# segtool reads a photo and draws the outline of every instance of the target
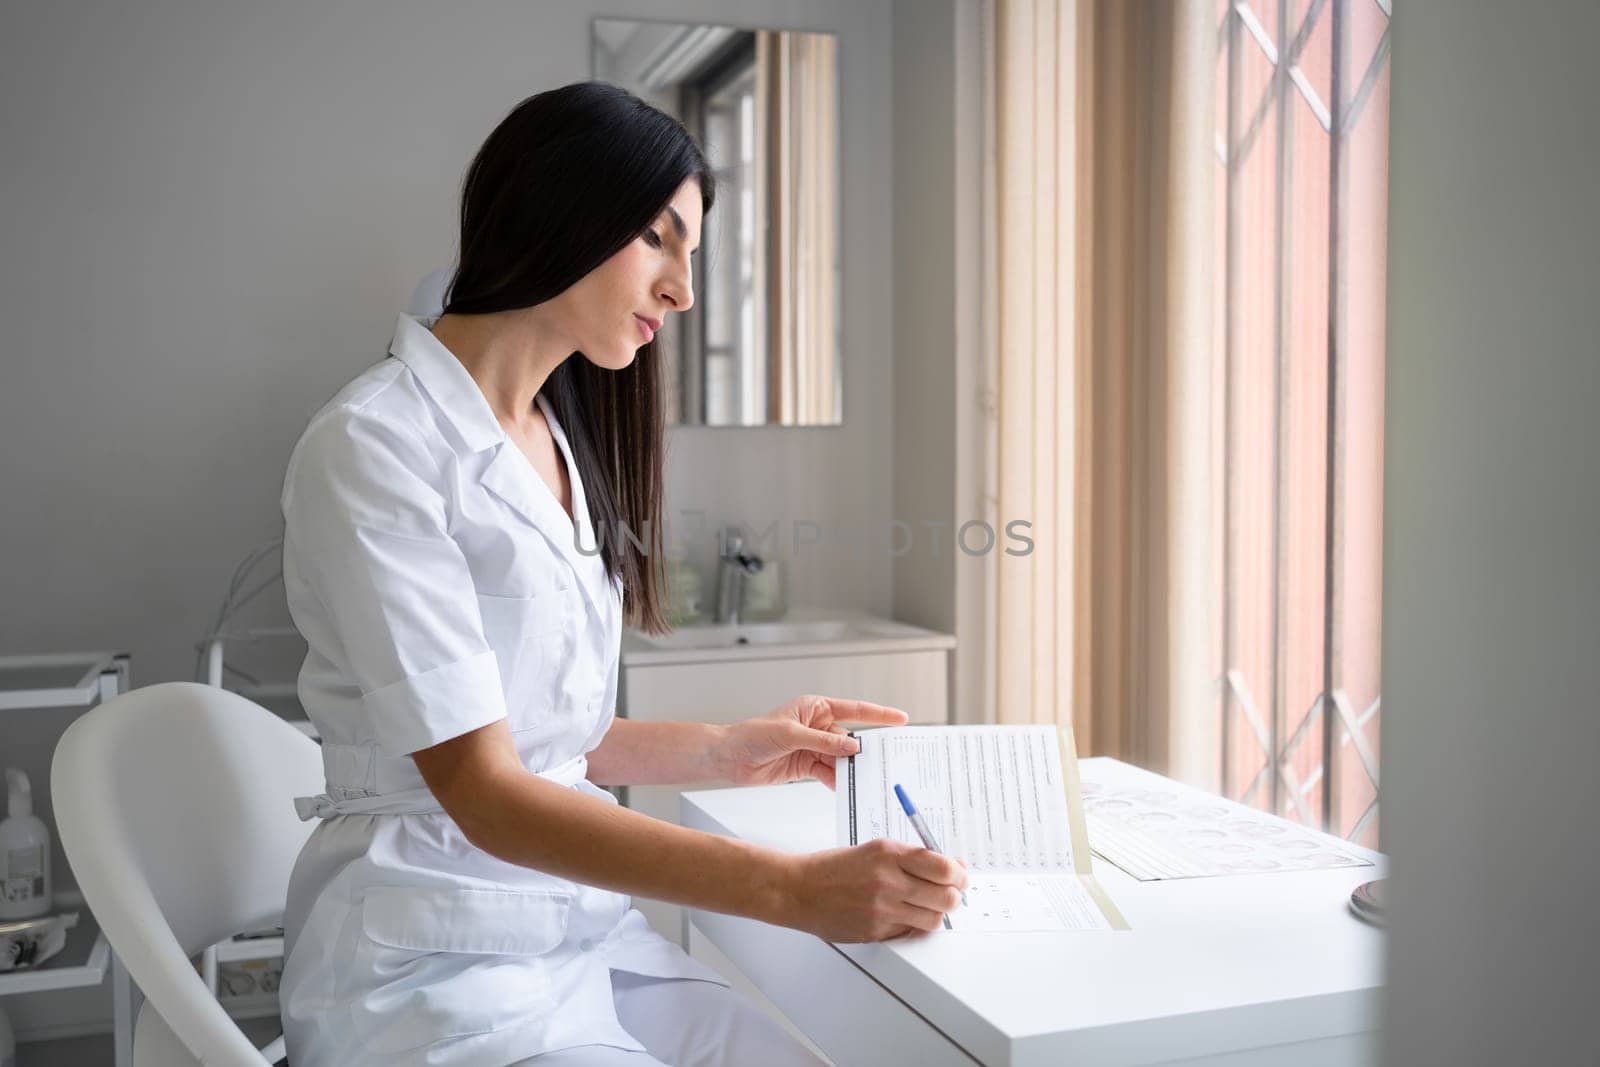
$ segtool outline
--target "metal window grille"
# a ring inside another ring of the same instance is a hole
[[[1387,153],[1388,0],[1219,0],[1217,94],[1221,277],[1219,314],[1217,505],[1218,691],[1224,792],[1237,799],[1376,845],[1379,776],[1378,605],[1380,574],[1384,181]]]

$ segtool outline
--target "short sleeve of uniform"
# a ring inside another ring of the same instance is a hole
[[[394,758],[436,744],[507,716],[497,660],[484,635],[470,570],[457,542],[449,535],[448,503],[437,459],[414,432],[353,408],[330,412],[307,431],[291,462],[282,497],[285,525],[285,552],[326,613],[341,648],[337,656],[358,688],[381,752]]]

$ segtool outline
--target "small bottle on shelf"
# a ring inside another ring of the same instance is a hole
[[[35,918],[50,911],[52,899],[50,870],[51,850],[50,834],[44,822],[33,814],[30,782],[25,773],[15,768],[7,768],[5,772],[8,796],[7,818],[0,822],[0,920]]]

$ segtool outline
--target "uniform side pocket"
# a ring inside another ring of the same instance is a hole
[[[441,1041],[486,1033],[527,1022],[529,1013],[554,1010],[557,999],[548,956],[565,941],[572,898],[569,893],[537,890],[513,891],[379,886],[367,890],[360,906],[362,934],[352,964],[350,1015],[364,1047],[378,1053],[399,1053]]]
[[[571,898],[567,893],[543,890],[442,889],[380,886],[367,889],[362,908],[363,933],[382,945],[425,952],[433,951],[488,954],[540,955],[558,946],[565,937]]]

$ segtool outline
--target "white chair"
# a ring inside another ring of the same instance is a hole
[[[259,1051],[211,994],[190,958],[220,940],[281,922],[292,865],[313,826],[296,817],[293,796],[319,793],[325,784],[318,745],[275,714],[236,694],[197,683],[173,682],[133,690],[85,713],[66,729],[54,753],[51,782],[58,831],[86,903],[146,1000],[138,1016],[134,1039],[134,1067],[271,1064],[283,1058],[281,1038]]]

